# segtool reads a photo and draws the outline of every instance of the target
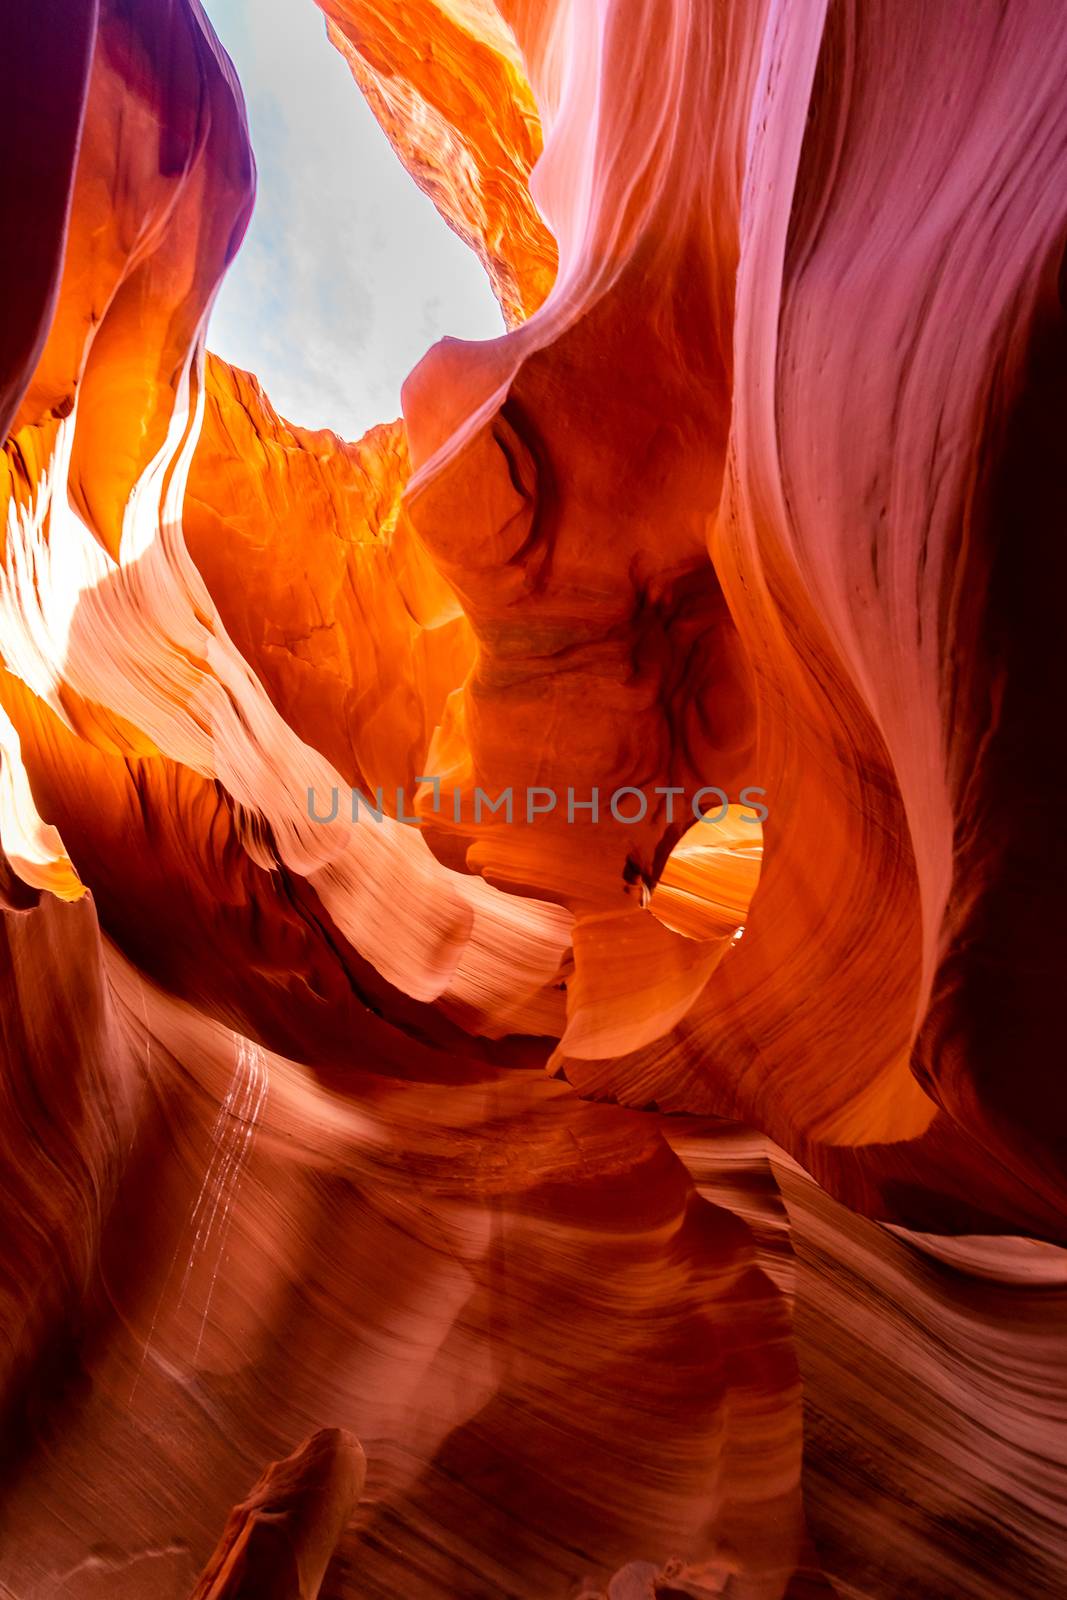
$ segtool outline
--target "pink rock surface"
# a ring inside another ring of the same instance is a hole
[[[39,2],[4,19],[0,500],[0,1406],[0,1591],[22,1600],[398,1600],[1054,1600],[1067,1590],[1067,1273],[1061,999],[1065,960],[1062,715],[1067,38],[1052,0],[901,6],[885,0],[322,0],[329,33],[412,176],[483,260],[508,318],[499,340],[435,345],[406,382],[403,417],[351,442],[280,419],[256,379],[205,353],[210,305],[247,225],[256,177],[239,82],[197,0]],[[554,792],[536,819],[474,814],[474,796]],[[720,785],[732,803],[718,823],[696,823],[689,797]],[[383,793],[381,821],[352,820],[351,788]],[[605,802],[623,788],[650,803],[624,821]],[[765,797],[762,827],[741,820],[744,785]],[[596,785],[602,811],[566,813]]]

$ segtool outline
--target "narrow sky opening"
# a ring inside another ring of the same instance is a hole
[[[257,205],[247,237],[223,284],[209,325],[208,347],[232,363],[256,373],[275,408],[289,421],[308,427],[330,427],[349,439],[400,414],[400,384],[431,344],[446,334],[475,339],[494,337],[503,331],[502,317],[480,262],[452,231],[405,171],[363,99],[344,61],[326,38],[324,18],[312,0],[202,0],[244,88],[259,176]]]

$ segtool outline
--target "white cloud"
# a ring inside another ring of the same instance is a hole
[[[446,333],[468,338],[490,338],[502,332],[502,319],[480,263],[443,221],[403,168],[368,109],[343,60],[326,39],[324,20],[312,0],[201,0],[221,41],[233,59],[246,96],[259,176],[259,195],[250,231],[221,289],[209,330],[210,349],[257,374],[276,408],[291,421],[309,427],[330,426],[349,438],[399,414],[400,384],[430,345]]]

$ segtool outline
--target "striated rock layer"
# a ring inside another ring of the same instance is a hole
[[[320,0],[326,27],[408,171],[485,263],[510,331],[487,343],[441,342],[407,380],[403,415],[354,443],[280,419],[255,378],[206,354],[211,303],[248,223],[255,174],[239,83],[197,0],[42,0],[5,18],[0,589],[0,1437],[0,1591],[20,1599],[183,1600],[187,1595],[410,1600],[1018,1600],[1067,1593],[1067,1097],[1057,1049],[1063,942],[1061,566],[1067,42],[1053,0],[900,8],[882,0]]]

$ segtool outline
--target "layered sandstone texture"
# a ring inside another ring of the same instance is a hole
[[[209,354],[211,304],[250,217],[256,176],[239,82],[198,0],[15,0],[2,17],[0,219],[0,1191],[0,1594],[41,1600],[1054,1600],[1067,1593],[1067,1106],[1061,999],[1067,963],[1063,642],[1067,41],[1057,0],[323,0],[324,50],[339,49],[409,174],[485,265],[509,330],[494,341],[435,345],[406,382],[403,413],[353,442],[279,418],[257,380]],[[594,790],[651,797],[640,817],[566,806]],[[735,802],[705,823],[681,801],[709,785]],[[764,795],[762,828],[735,801],[747,784]],[[527,822],[527,790],[560,797]],[[511,788],[517,815],[476,806]]]

